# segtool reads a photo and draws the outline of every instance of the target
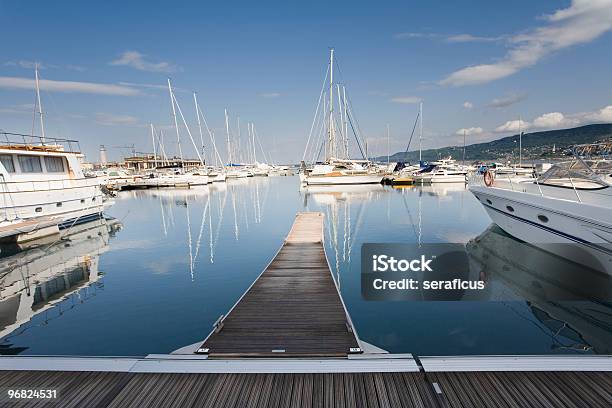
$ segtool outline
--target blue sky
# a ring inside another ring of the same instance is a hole
[[[562,128],[588,123],[612,122],[612,57],[612,0],[572,1],[456,2],[434,1],[412,2],[230,2],[150,2],[0,1],[0,22],[3,32],[0,59],[0,130],[31,133],[32,119],[34,61],[42,63],[43,97],[47,135],[79,139],[88,159],[97,160],[99,143],[107,145],[112,159],[127,151],[111,147],[135,143],[137,151],[151,151],[148,122],[163,127],[171,124],[169,96],[164,87],[168,75],[172,78],[180,105],[196,130],[191,91],[195,91],[218,140],[223,137],[223,109],[227,107],[234,124],[238,115],[243,123],[253,121],[265,148],[271,151],[275,161],[295,161],[301,159],[328,60],[328,48],[333,46],[362,131],[370,142],[370,151],[386,153],[385,125],[390,124],[393,151],[404,149],[421,99],[424,103],[425,148],[462,143],[461,129],[467,129],[469,142],[488,140],[514,133],[520,115],[527,130]]]

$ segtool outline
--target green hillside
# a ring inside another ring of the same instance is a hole
[[[523,149],[522,153],[523,159],[535,159],[561,156],[572,145],[590,143],[612,139],[612,124],[593,124],[574,128],[527,133],[523,133],[522,142]],[[518,157],[519,136],[519,134],[484,143],[466,145],[466,161],[504,160]],[[451,156],[460,161],[463,156],[463,146],[449,146],[443,148],[423,150],[422,154],[423,160],[433,160],[444,157]],[[406,154],[402,151],[391,155],[391,161],[418,162],[418,151],[412,150]],[[378,160],[386,160],[386,156],[378,158]],[[552,152],[555,147],[555,153]]]

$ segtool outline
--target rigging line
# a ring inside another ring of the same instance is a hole
[[[347,104],[347,109],[349,116],[349,118],[352,117],[354,118],[358,133],[358,135],[353,126],[352,127],[355,134],[355,138],[360,137],[362,138],[363,133],[360,128],[357,118],[353,116],[353,107],[352,102],[349,96],[346,97],[348,103]]]
[[[420,116],[420,112],[418,112],[417,115],[411,134],[408,144],[406,148],[404,156],[404,161],[406,158],[406,156],[408,152],[416,127]]]
[[[201,106],[198,102],[197,106],[198,108],[198,113],[201,117],[204,124],[208,133],[215,152],[216,156],[219,161],[219,165],[225,168],[223,165],[223,162],[216,146],[215,140],[213,135],[208,125],[204,115],[201,108]]]
[[[319,146],[324,136],[324,130],[325,122],[326,122],[323,116],[320,116],[319,119],[317,130],[317,136],[316,143],[311,144],[310,151],[311,149],[311,154],[312,158],[311,161],[314,162],[316,161],[317,155],[316,157],[317,150],[316,146]]]
[[[318,102],[317,105],[311,126],[311,127],[302,159],[304,162],[309,145],[311,139],[312,133],[317,116],[318,116],[320,104],[323,96],[326,84],[327,79],[329,74],[329,68],[330,70],[329,63],[328,65],[323,83],[321,89]]]
[[[363,150],[360,142],[356,132],[355,128],[353,124],[352,117],[352,112],[349,108],[349,116],[348,114],[349,123],[351,126],[351,128],[355,137],[357,144],[362,156],[365,160],[368,160]]]
[[[195,142],[189,127],[186,121],[179,104],[178,101],[174,95],[173,93],[172,96],[177,107],[183,123],[191,141],[194,148],[202,166],[204,165],[204,163],[196,143]]]

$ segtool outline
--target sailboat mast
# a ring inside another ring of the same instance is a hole
[[[156,164],[157,156],[156,151],[155,132],[154,127],[152,123],[150,123],[151,134],[153,149],[153,167],[156,167],[155,162]]]
[[[168,86],[171,102],[172,110],[172,114],[177,137],[177,146],[179,154],[181,161],[181,167],[183,167],[184,163],[182,150],[180,142],[180,133],[179,131],[177,119],[175,105],[173,92],[171,84],[170,78],[167,79],[168,85]]]
[[[522,164],[522,136],[521,121],[521,117],[519,114],[519,166],[523,165]]]
[[[422,160],[422,145],[423,125],[423,104],[421,100],[419,107],[420,128],[419,129],[419,162],[423,161]]]
[[[465,160],[466,146],[466,131],[464,128],[463,135],[463,155],[462,164],[465,164]]]
[[[255,164],[257,161],[256,156],[255,137],[254,123],[251,123],[251,130],[252,140],[253,154],[253,158]],[[265,157],[264,160],[265,162]]]
[[[342,90],[343,88],[343,98],[344,120],[344,144],[345,154],[347,159],[349,158],[348,145],[348,111],[345,86],[343,85]]]
[[[198,105],[196,92],[193,92],[194,102],[196,113],[198,126],[201,142],[202,155],[204,155],[204,144],[203,135]]]
[[[388,166],[390,162],[390,127],[388,123],[387,125],[387,162]]]
[[[229,125],[229,121],[227,111],[227,109],[224,110],[225,114],[225,120],[227,137],[227,141],[228,159],[229,163],[228,163],[231,167],[232,163],[231,144],[230,140]]]
[[[35,67],[35,73],[36,91],[38,106],[38,111],[40,119],[41,129],[41,143],[44,144],[45,142],[45,134],[44,123],[42,107],[41,102],[40,92],[39,79],[38,68],[38,64],[36,64]]]
[[[335,143],[336,145],[335,136],[333,118],[333,72],[334,54],[334,50],[335,49],[331,48],[330,53],[330,77],[329,114],[329,152],[330,158],[336,156],[335,149]]]

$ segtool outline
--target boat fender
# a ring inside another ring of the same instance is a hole
[[[489,170],[487,170],[484,174],[483,179],[484,177],[484,182],[487,187],[491,187],[493,185],[494,177],[493,173]]]

